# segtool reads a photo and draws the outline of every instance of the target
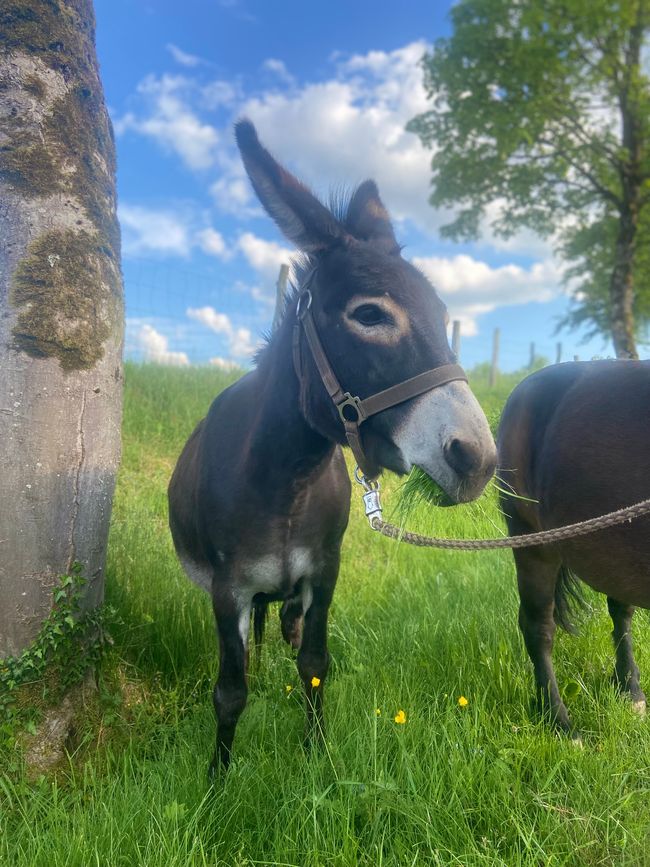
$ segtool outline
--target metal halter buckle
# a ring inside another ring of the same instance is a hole
[[[362,485],[365,490],[363,496],[365,512],[370,525],[374,530],[373,520],[376,518],[382,519],[382,508],[380,496],[380,485],[378,480],[374,479],[368,479],[357,466],[354,473],[355,480]]]
[[[358,396],[354,396],[349,392],[345,392],[342,401],[336,405],[340,417],[342,422],[352,422],[358,424],[363,421],[366,417],[361,405],[361,400]],[[357,418],[355,419],[347,418],[344,414],[345,407],[350,407],[356,412]]]

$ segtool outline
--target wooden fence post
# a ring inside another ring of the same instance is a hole
[[[561,362],[562,354],[562,344],[563,343],[559,342],[556,345],[556,363],[560,363]]]
[[[461,328],[461,324],[459,320],[454,320],[452,327],[452,351],[455,355],[457,360],[459,359],[460,355],[460,344]]]
[[[535,361],[535,343],[531,341],[530,346],[530,354],[529,363],[528,367],[531,369],[533,368]]]
[[[500,343],[500,329],[495,327],[493,335],[492,356],[489,377],[489,386],[493,388],[496,383],[498,376],[499,347]]]
[[[276,285],[276,301],[272,326],[272,331],[276,330],[282,316],[284,309],[284,302],[287,286],[289,271],[289,266],[286,264],[281,264],[278,279]]]

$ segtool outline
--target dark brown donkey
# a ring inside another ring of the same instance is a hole
[[[511,535],[552,528],[598,516],[650,497],[650,362],[618,361],[556,364],[530,376],[513,391],[503,413],[498,437],[499,473],[515,494],[536,502],[503,495],[502,502]],[[515,550],[520,602],[519,622],[534,669],[537,698],[541,708],[560,729],[572,734],[572,725],[559,693],[551,658],[556,621],[570,630],[567,604],[577,585],[572,584],[573,574],[607,596],[616,656],[614,683],[631,699],[636,710],[644,713],[646,703],[632,649],[631,622],[635,606],[650,607],[650,517],[645,517],[564,543]]]
[[[484,416],[456,364],[446,341],[446,310],[425,277],[402,258],[387,214],[371,180],[361,185],[337,215],[327,209],[262,147],[250,121],[236,125],[236,136],[247,172],[262,204],[288,238],[306,255],[300,290],[289,299],[280,325],[258,357],[256,368],[219,395],[186,444],[169,487],[170,525],[178,556],[190,578],[211,593],[219,638],[220,670],[214,693],[217,727],[216,763],[227,766],[237,722],[247,702],[247,642],[252,609],[259,639],[268,602],[280,600],[283,637],[299,649],[297,663],[307,697],[308,735],[322,730],[322,694],[328,667],[327,616],[339,568],[340,546],[349,516],[350,483],[340,446],[352,432],[354,408],[367,397],[430,370],[450,369],[449,381],[374,414],[356,428],[365,474],[373,477],[382,467],[403,474],[416,464],[435,478],[456,502],[476,498],[493,472],[497,453]],[[339,414],[333,379],[342,384]]]

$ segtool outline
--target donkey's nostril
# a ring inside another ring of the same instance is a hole
[[[476,443],[455,438],[451,438],[446,443],[444,447],[444,452],[447,462],[455,471],[461,477],[475,474],[482,469],[485,457],[483,449]]]

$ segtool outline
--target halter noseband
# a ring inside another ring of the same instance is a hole
[[[311,309],[312,297],[309,287],[313,280],[316,270],[315,266],[305,278],[296,306],[296,321],[293,328],[293,357],[294,367],[302,392],[304,385],[301,351],[301,333],[304,333],[314,361],[327,392],[334,404],[344,427],[347,440],[363,477],[369,482],[378,474],[371,471],[362,446],[360,426],[370,416],[453,381],[468,381],[465,372],[459,364],[445,364],[426,371],[363,399],[343,390],[328,360],[317,332]]]

